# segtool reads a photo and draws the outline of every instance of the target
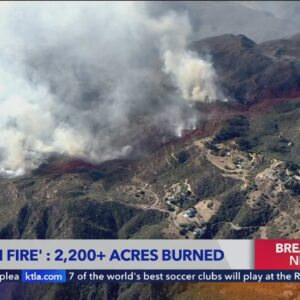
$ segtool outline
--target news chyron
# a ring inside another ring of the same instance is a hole
[[[300,278],[299,263],[300,243],[294,240],[187,240],[183,242],[179,240],[143,240],[142,246],[139,240],[11,240],[1,242],[0,258],[2,267],[1,278],[2,282],[76,282],[197,282],[298,282]]]

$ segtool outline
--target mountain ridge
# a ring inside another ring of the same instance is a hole
[[[300,42],[297,34],[289,38],[269,41],[258,44],[243,35],[238,35],[226,34],[221,36],[207,38],[190,44],[190,49],[196,52],[203,57],[208,57],[212,62],[219,77],[219,83],[223,92],[228,99],[247,105],[260,101],[267,98],[293,97],[299,95],[300,87]]]

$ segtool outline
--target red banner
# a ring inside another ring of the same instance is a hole
[[[255,270],[300,270],[300,240],[255,240]]]

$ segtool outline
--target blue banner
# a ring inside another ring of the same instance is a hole
[[[37,282],[44,283],[42,282],[49,283],[62,283],[66,282],[66,271],[64,270],[23,270],[22,273],[22,282]]]

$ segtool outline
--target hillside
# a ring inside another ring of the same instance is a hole
[[[213,239],[300,238],[299,215],[300,211],[300,100],[297,96],[300,90],[300,43],[299,34],[287,39],[257,44],[244,36],[223,35],[193,43],[190,48],[204,56],[209,53],[219,76],[222,89],[231,102],[199,104],[195,108],[209,116],[200,120],[196,129],[185,131],[182,137],[166,136],[161,130],[140,127],[136,136],[141,154],[122,159],[106,161],[99,165],[68,157],[54,156],[31,173],[13,178],[0,178],[0,239],[158,239]],[[227,299],[206,285],[126,284],[102,285],[88,286],[33,286],[7,285],[0,291],[8,299],[19,299],[21,293],[24,299],[65,299],[69,297],[80,299],[191,299],[199,293],[206,299]],[[282,299],[280,292],[290,288],[282,284],[282,290],[276,292],[276,298],[267,287],[255,290],[254,296],[269,299]],[[242,298],[250,294],[250,288],[239,292]],[[214,298],[206,298],[214,292]],[[146,127],[147,122],[140,121]]]
[[[238,101],[243,104],[253,103],[264,99],[284,97],[294,97],[299,95],[300,83],[300,44],[299,35],[295,35],[287,39],[283,39],[266,42],[258,44],[243,35],[237,35],[227,34],[216,37],[208,38],[195,42],[190,45],[190,49],[198,53],[203,56],[208,56],[212,61],[217,72],[220,77],[220,84],[225,94],[229,99]]]

